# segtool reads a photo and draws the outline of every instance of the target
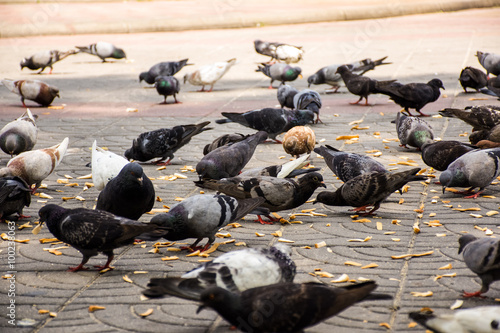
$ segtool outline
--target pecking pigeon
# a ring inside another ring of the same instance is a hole
[[[500,142],[500,123],[489,130],[482,129],[482,130],[473,131],[469,136],[469,140],[472,144],[476,145],[482,149],[483,149],[489,144],[490,146],[493,142],[493,144],[498,143]],[[481,146],[479,143],[481,141],[487,141],[487,144],[486,142],[482,142]]]
[[[407,145],[420,149],[423,144],[427,142],[428,143],[433,141],[434,135],[431,126],[427,122],[420,118],[410,116],[406,116],[398,112],[396,119],[396,129],[398,137],[400,142],[400,146],[403,147],[408,148]]]
[[[313,150],[316,143],[316,139],[314,131],[310,127],[306,126],[296,126],[287,131],[283,138],[283,147],[285,152],[297,158],[303,154],[310,154]]]
[[[50,68],[49,74],[51,74],[53,69],[53,64],[64,59],[69,56],[78,53],[74,50],[63,52],[56,50],[48,50],[46,51],[42,51],[35,54],[28,58],[23,58],[20,64],[21,70],[26,67],[32,70],[40,70],[37,74],[42,73],[46,67]]]
[[[97,146],[96,140],[94,140],[92,147],[92,160],[91,164],[92,170],[92,178],[95,188],[100,191],[104,188],[109,181],[118,175],[121,170],[125,165],[129,163],[125,158],[110,151],[105,150]]]
[[[205,155],[219,147],[223,146],[227,146],[241,141],[244,140],[250,136],[251,135],[244,135],[239,133],[235,133],[233,134],[225,134],[217,138],[211,143],[206,145],[203,150],[203,154]]]
[[[478,148],[469,144],[456,141],[443,140],[434,142],[428,141],[421,146],[422,158],[425,164],[439,171],[443,171],[447,169],[449,165],[461,156]]]
[[[500,77],[495,77],[489,79],[486,87],[480,89],[480,92],[484,94],[496,97],[500,100]]]
[[[468,66],[470,67],[466,67],[461,71],[459,79],[461,85],[467,94],[467,88],[471,88],[477,90],[475,91],[480,91],[481,88],[486,87],[487,83],[487,77],[485,73],[478,69]]]
[[[4,152],[13,156],[32,149],[37,142],[38,129],[31,111],[28,108],[25,113],[15,120],[6,124],[0,131],[0,147]]]
[[[126,58],[126,55],[123,49],[117,47],[110,43],[101,41],[87,46],[76,46],[77,50],[78,48],[80,53],[86,53],[94,55],[100,58],[102,62],[106,62],[106,58],[110,58],[119,59]]]
[[[293,67],[289,65],[280,63],[276,63],[271,65],[266,64],[262,64],[262,66],[258,66],[257,72],[261,72],[268,77],[272,79],[268,88],[273,89],[272,84],[275,80],[280,81],[283,85],[287,81],[294,81],[297,77],[301,77],[301,67]]]
[[[296,94],[295,94],[293,99],[294,109],[301,110],[311,110],[316,114],[317,118],[315,123],[322,122],[319,117],[319,111],[322,106],[321,96],[316,91],[309,89],[305,89]]]
[[[477,51],[476,55],[480,64],[486,69],[488,78],[490,73],[496,76],[500,75],[500,56],[499,54]]]
[[[0,178],[0,221],[17,212],[19,218],[29,217],[22,214],[23,208],[29,206],[31,202],[31,191],[30,189],[24,180],[16,176],[9,176]]]
[[[24,107],[26,107],[25,103],[25,99],[33,101],[43,106],[48,106],[54,101],[55,97],[59,97],[59,89],[53,86],[38,80],[20,80],[16,81],[8,79],[3,79],[2,82],[4,86],[12,92],[21,96],[21,101]]]
[[[164,96],[164,101],[160,104],[167,104],[166,100],[167,96],[173,96],[175,103],[181,103],[176,99],[176,94],[178,94],[180,90],[180,85],[178,80],[173,76],[157,76],[155,80],[155,84],[154,85],[159,95]]]
[[[168,62],[161,62],[154,65],[146,72],[141,72],[139,76],[139,82],[144,81],[149,84],[154,84],[156,77],[161,76],[172,76],[179,72],[184,66],[193,65],[188,63],[188,58],[175,62],[174,61]]]
[[[439,114],[445,117],[457,118],[472,126],[475,131],[480,130],[489,130],[500,123],[500,106],[488,105],[481,105],[479,106],[469,106],[464,109],[448,108],[439,111]]]
[[[309,159],[310,155],[303,155],[303,156],[285,163],[281,165],[274,165],[261,168],[255,168],[243,171],[239,176],[242,177],[254,177],[267,176],[281,178],[292,178],[304,174],[317,171],[320,171],[320,168],[311,168],[301,169],[310,163]]]
[[[294,108],[294,96],[298,93],[297,89],[289,85],[285,84],[281,84],[278,88],[277,93],[277,97],[278,101],[280,104],[281,108],[286,107],[292,109]]]
[[[224,62],[218,62],[208,65],[200,67],[199,69],[191,73],[186,74],[184,77],[184,83],[189,82],[191,85],[202,86],[200,91],[204,91],[205,85],[210,85],[210,89],[206,92],[211,92],[215,83],[223,77],[236,62],[236,57]]]
[[[304,52],[301,47],[282,43],[272,42],[267,42],[259,40],[255,40],[254,45],[256,52],[263,55],[270,56],[272,60],[276,59],[277,60],[285,61],[287,64],[292,63],[296,63],[300,61]]]

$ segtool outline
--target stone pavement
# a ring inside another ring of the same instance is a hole
[[[266,89],[270,81],[254,71],[256,63],[267,60],[253,51],[253,39],[276,40],[305,46],[305,59],[300,64],[305,78],[291,83],[299,89],[307,87],[306,78],[322,66],[370,57],[376,59],[388,55],[391,63],[366,74],[377,79],[397,78],[402,82],[425,82],[435,77],[442,79],[446,89],[438,101],[425,107],[423,111],[434,115],[443,107],[499,103],[495,99],[474,93],[464,94],[457,80],[460,70],[467,65],[480,67],[474,55],[476,50],[500,53],[498,45],[500,8],[360,21],[338,22],[241,29],[112,35],[51,36],[18,39],[0,38],[0,72],[6,77],[17,79],[40,79],[60,87],[62,97],[53,104],[64,109],[41,108],[28,101],[28,106],[38,116],[39,140],[35,148],[48,147],[69,136],[71,151],[45,183],[48,187],[38,191],[53,197],[49,199],[35,197],[25,212],[32,218],[16,222],[18,227],[29,221],[35,225],[39,208],[47,202],[73,207],[93,208],[98,192],[93,188],[84,190],[84,184],[92,180],[76,178],[89,174],[90,148],[93,140],[119,154],[123,153],[139,133],[158,128],[218,119],[221,111],[242,111],[276,105],[275,90]],[[279,240],[271,234],[280,230],[283,239],[292,240],[293,257],[298,267],[296,282],[316,281],[335,286],[331,281],[346,273],[351,280],[373,279],[380,285],[377,291],[393,295],[394,301],[363,302],[306,331],[311,332],[425,332],[421,327],[411,327],[407,313],[428,305],[438,313],[451,312],[449,308],[461,295],[462,290],[473,291],[479,289],[479,279],[465,266],[457,252],[457,238],[464,232],[485,236],[476,226],[492,230],[494,238],[498,233],[497,215],[487,216],[486,212],[499,210],[498,185],[489,186],[482,197],[472,200],[447,192],[442,194],[440,185],[414,182],[403,196],[395,194],[382,204],[377,216],[364,223],[353,221],[349,208],[307,204],[294,210],[279,212],[285,218],[304,209],[316,208],[315,212],[328,216],[296,216],[303,223],[260,225],[247,216],[241,228],[225,228],[231,237],[216,239],[221,245],[208,259],[239,248],[235,243],[244,242],[248,247],[269,246]],[[60,248],[61,256],[43,250],[62,246],[38,241],[52,236],[45,226],[37,236],[33,235],[30,228],[16,229],[16,239],[29,239],[28,243],[16,243],[15,267],[15,298],[7,294],[11,280],[0,278],[1,331],[9,332],[230,332],[229,325],[212,311],[196,312],[196,304],[174,298],[141,301],[141,292],[151,277],[180,275],[206,259],[160,248],[160,253],[151,253],[152,242],[116,250],[115,270],[101,274],[93,270],[74,273],[66,272],[67,267],[80,263],[81,255],[73,248]],[[426,169],[417,151],[399,148],[394,124],[390,124],[399,108],[383,96],[369,96],[371,107],[353,106],[347,103],[357,99],[342,87],[337,94],[323,94],[325,86],[314,86],[322,95],[321,119],[326,123],[313,126],[319,144],[328,144],[343,150],[361,153],[380,151],[379,161],[393,170],[404,170],[414,164]],[[158,105],[163,100],[154,90],[138,83],[138,74],[158,61],[181,59],[188,56],[194,66],[184,68],[177,76],[181,80],[184,74],[201,65],[234,57],[240,62],[216,85],[213,93],[196,93],[197,87],[183,84],[179,98],[182,104]],[[160,178],[180,172],[185,165],[196,166],[204,145],[223,133],[238,132],[246,134],[255,132],[236,124],[213,125],[214,129],[195,137],[190,144],[177,152],[172,164],[162,171],[151,165],[144,165],[147,176],[154,178],[156,193],[163,201],[154,203],[157,210],[175,204],[175,197],[187,197],[200,192],[192,183],[198,175],[186,171],[187,178],[168,181]],[[129,60],[102,63],[89,55],[79,54],[55,64],[53,75],[37,75],[17,67],[21,58],[42,49],[52,48],[65,49],[106,39],[125,49]],[[466,141],[470,129],[457,119],[426,118],[433,126],[436,137]],[[279,144],[262,144],[247,167],[280,164],[288,160]],[[24,112],[17,96],[0,87],[0,124],[4,124]],[[493,284],[485,299],[465,299],[462,308],[493,304],[500,295],[500,284]],[[341,185],[322,160],[313,154],[312,164],[320,168],[330,191]],[[6,304],[15,299],[17,326],[14,330],[8,323]],[[1,242],[0,247],[2,277],[7,275],[8,242]],[[429,252],[433,254],[411,259],[391,259],[391,256]],[[357,133],[360,139],[354,142],[336,141],[337,136]],[[345,265],[347,261],[379,265],[373,268]],[[103,263],[106,258],[101,255],[89,260],[89,266]],[[431,297],[414,297],[411,292],[434,292]],[[67,178],[78,186],[70,187],[57,181]],[[316,269],[332,274],[333,278],[320,277]],[[104,306],[103,310],[88,312],[90,305]],[[4,154],[0,158],[0,165],[5,165],[10,157]],[[0,233],[8,231],[8,224],[0,224]],[[360,121],[360,130],[352,129],[354,121]],[[455,208],[474,208],[480,211],[460,211]],[[85,201],[61,198],[81,196]],[[140,221],[149,221],[152,215],[145,214]],[[154,309],[148,317],[140,316],[149,309]],[[178,256],[177,260],[161,261],[167,257]],[[419,225],[420,233],[414,233],[414,225]],[[323,240],[326,247],[315,248]],[[451,269],[438,270],[451,263]],[[125,112],[128,107],[139,112]],[[265,235],[257,238],[256,231]]]

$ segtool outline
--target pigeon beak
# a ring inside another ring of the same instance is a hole
[[[312,201],[312,204],[315,204],[319,202],[315,199],[316,200]]]
[[[320,183],[320,187],[327,188],[327,187],[323,181]]]
[[[299,74],[298,76],[301,80],[303,78],[302,74]]]
[[[443,186],[442,191],[443,195],[445,193],[446,187],[447,186]]]
[[[137,178],[137,180],[142,186],[143,182],[143,177],[139,177],[141,178]]]
[[[200,305],[197,310],[196,313],[197,314],[198,314],[203,310],[205,309],[205,305]]]

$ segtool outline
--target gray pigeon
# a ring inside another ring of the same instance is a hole
[[[373,213],[379,208],[381,203],[398,189],[402,195],[401,188],[408,182],[413,181],[426,180],[426,176],[416,175],[420,170],[420,168],[415,168],[409,170],[396,173],[382,172],[378,172],[364,173],[349,180],[334,192],[324,191],[319,193],[314,203],[321,203],[332,206],[350,206],[357,207],[352,211],[359,212],[363,212],[367,210],[368,206],[374,206],[371,210],[365,213],[359,214],[362,216],[374,215]]]
[[[499,54],[477,51],[476,55],[480,64],[486,69],[488,78],[490,73],[496,76],[500,75],[500,56]]]
[[[166,100],[167,96],[173,96],[175,103],[181,103],[176,99],[176,94],[178,94],[180,90],[180,85],[178,80],[173,76],[157,76],[155,80],[155,84],[154,85],[159,95],[164,96],[164,101],[160,104],[167,104]]]
[[[217,138],[211,143],[206,145],[203,150],[203,154],[205,155],[219,147],[223,146],[227,146],[241,141],[244,140],[250,136],[251,135],[244,135],[239,133],[235,133],[233,134],[225,134]]]
[[[179,72],[184,66],[193,65],[191,64],[187,64],[188,60],[187,58],[176,62],[175,61],[167,62],[161,62],[154,65],[146,72],[141,72],[139,76],[139,82],[144,81],[149,84],[154,84],[156,77],[161,76],[172,76]]]
[[[160,159],[154,163],[166,165],[170,163],[173,158],[176,151],[185,145],[189,143],[192,137],[206,130],[210,130],[212,128],[204,128],[211,122],[207,121],[197,124],[181,125],[175,126],[172,128],[164,128],[152,131],[141,133],[138,138],[133,140],[132,147],[126,150],[124,154],[126,158],[130,160],[132,159],[144,162],[157,158]]]
[[[289,44],[274,42],[267,42],[259,40],[254,40],[254,46],[257,53],[271,57],[271,61],[275,59],[285,61],[287,64],[299,62],[302,58],[303,52],[302,47],[290,45]]]
[[[241,141],[228,146],[222,146],[210,152],[201,159],[196,166],[196,170],[200,178],[218,179],[236,176],[244,167],[249,161],[253,155],[258,144],[264,142],[267,138],[267,133],[263,131],[260,131],[255,134]]]
[[[324,145],[314,149],[316,153],[324,157],[325,162],[330,169],[341,181],[346,182],[349,180],[362,174],[373,172],[388,172],[382,164],[367,155],[360,155],[360,154],[344,152],[328,145]]]
[[[439,111],[439,114],[445,117],[457,118],[472,126],[475,131],[480,130],[489,130],[500,123],[500,106],[490,105],[480,105],[478,106],[469,106],[464,109],[448,108]]]
[[[50,105],[56,97],[60,97],[59,94],[59,89],[53,86],[38,80],[20,80],[16,81],[8,79],[3,79],[2,82],[4,86],[12,92],[21,96],[21,100],[23,107],[27,107],[25,103],[25,99],[33,101],[45,107]]]
[[[477,198],[491,182],[495,180],[500,174],[500,148],[491,148],[493,149],[475,150],[467,153],[463,155],[450,164],[446,170],[441,173],[439,180],[443,188],[443,194],[447,187],[470,187],[468,190],[456,193],[470,195],[465,198]],[[479,187],[478,191],[474,193],[472,189]]]
[[[81,262],[78,266],[68,268],[73,272],[88,269],[83,267],[92,256],[96,256],[100,252],[104,253],[108,258],[105,266],[94,266],[100,269],[112,268],[110,264],[114,257],[113,250],[126,245],[132,244],[137,236],[146,232],[152,232],[156,230],[163,232],[162,227],[151,223],[143,223],[117,216],[105,211],[81,208],[71,209],[67,209],[53,204],[49,204],[42,207],[39,211],[40,223],[46,222],[50,232],[59,240],[72,246],[83,254],[83,258]]]
[[[37,74],[42,73],[46,67],[50,68],[49,74],[51,74],[53,69],[52,65],[57,62],[62,60],[70,55],[78,53],[74,50],[63,52],[56,50],[48,50],[46,51],[42,51],[35,54],[28,58],[23,59],[20,64],[21,70],[26,67],[32,70],[36,70],[41,69]]]
[[[407,116],[404,115],[399,111],[396,118],[396,128],[398,137],[400,141],[400,146],[403,147],[408,148],[407,145],[420,149],[422,145],[426,142],[432,142],[434,135],[431,126],[427,122],[422,119],[417,117]]]
[[[420,147],[422,155],[422,159],[425,164],[439,171],[443,171],[447,169],[449,165],[461,156],[473,150],[478,149],[475,146],[457,141],[444,140],[435,142],[427,141]]]
[[[155,191],[151,180],[144,174],[143,169],[138,163],[129,163],[123,167],[119,174],[108,182],[104,188],[99,194],[96,206],[96,209],[107,211],[116,215],[137,221],[144,213],[148,212],[153,208],[155,200]]]
[[[268,88],[273,89],[272,84],[275,80],[280,81],[283,85],[287,81],[294,81],[297,77],[301,77],[301,67],[293,67],[289,65],[280,63],[276,63],[271,65],[265,64],[263,62],[262,66],[258,66],[257,72],[261,72],[268,77],[272,79]]]
[[[29,217],[22,214],[23,208],[29,206],[31,202],[31,190],[22,178],[15,176],[0,177],[0,221],[3,221],[6,217],[16,213],[18,214],[18,218],[25,218]]]
[[[76,46],[77,49],[79,49],[79,52],[91,54],[96,56],[100,58],[102,62],[106,62],[106,58],[110,58],[119,59],[126,58],[126,55],[123,49],[117,47],[110,43],[101,41],[87,46]]]
[[[316,114],[317,118],[315,123],[322,122],[319,117],[319,111],[322,106],[321,96],[316,91],[309,89],[303,89],[299,93],[295,94],[293,99],[294,109],[301,110],[308,110],[312,111]]]
[[[153,298],[169,295],[200,302],[201,293],[205,290],[212,287],[220,287],[234,293],[239,293],[247,289],[279,283],[293,282],[296,271],[296,266],[291,257],[292,252],[290,247],[282,243],[277,243],[269,248],[247,248],[225,253],[207,263],[202,264],[179,278],[175,277],[165,278],[152,278],[147,286],[150,287],[142,292],[145,296]]]
[[[288,108],[293,109],[294,107],[294,96],[298,93],[297,89],[289,85],[285,84],[281,84],[278,89],[277,92],[277,97],[278,101],[280,104],[281,108],[287,107]]]
[[[28,108],[25,113],[15,120],[6,124],[0,131],[0,147],[4,152],[13,156],[32,149],[36,143],[37,139],[38,129],[35,122],[35,118]]]
[[[487,77],[485,73],[480,70],[473,67],[468,66],[463,69],[460,74],[459,80],[465,92],[467,93],[467,88],[471,88],[477,90],[475,91],[480,91],[481,88],[486,87],[487,83]]]
[[[172,207],[168,213],[164,213],[157,215],[152,218],[150,223],[158,224],[167,230],[162,234],[152,233],[154,234],[145,233],[138,238],[149,240],[155,240],[162,237],[170,241],[174,241],[183,240],[189,238],[196,238],[196,240],[188,249],[193,250],[198,249],[197,244],[204,238],[208,238],[208,242],[205,246],[201,247],[201,251],[206,251],[215,240],[215,235],[219,229],[231,223],[240,219],[255,209],[265,201],[261,198],[255,198],[244,200],[240,200],[224,195],[213,195],[202,194],[189,197]]]
[[[480,92],[484,94],[496,97],[500,100],[500,77],[494,77],[489,79],[486,87],[480,89]]]
[[[499,250],[500,246],[500,240],[488,237],[482,238],[477,238],[471,234],[465,234],[459,238],[459,251],[457,252],[463,254],[464,261],[469,269],[473,272],[478,275],[481,280],[482,285],[479,291],[470,293],[466,292],[462,293],[464,297],[468,297],[481,296],[481,294],[488,292],[490,284],[500,280],[500,254]]]

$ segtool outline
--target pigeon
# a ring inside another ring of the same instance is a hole
[[[500,75],[500,56],[499,54],[477,51],[476,55],[480,64],[485,68],[487,72],[487,76],[489,77],[490,73],[496,76]]]
[[[31,202],[31,191],[25,181],[19,177],[15,176],[0,177],[0,220],[3,220],[16,212],[19,218],[26,218],[31,216],[22,215],[23,208],[29,206]]]
[[[76,46],[80,53],[88,53],[96,56],[100,58],[102,62],[106,62],[106,58],[110,58],[119,59],[126,58],[126,55],[123,49],[117,47],[110,43],[101,41],[96,43],[85,46]]]
[[[401,147],[408,148],[407,145],[420,149],[422,145],[426,142],[432,142],[434,135],[431,126],[427,122],[422,119],[417,117],[408,116],[401,114],[399,111],[396,118],[396,128]]]
[[[409,317],[421,325],[434,332],[443,333],[491,333],[498,332],[500,319],[500,308],[497,304],[492,306],[483,306],[466,309],[460,309],[449,314],[434,315],[432,310],[429,308],[423,308],[418,312],[410,312]]]
[[[307,78],[309,88],[311,84],[318,85],[323,84],[327,84],[332,86],[333,92],[337,92],[340,86],[339,83],[342,79],[341,75],[336,72],[339,66],[342,66],[342,64],[333,64],[320,69],[314,74]],[[369,58],[351,63],[352,64],[345,64],[350,71],[355,74],[362,75],[380,65],[391,64],[383,61],[388,57],[385,57],[374,61]]]
[[[143,291],[144,295],[151,298],[163,297],[165,295],[171,295],[190,300],[200,301],[201,293],[205,290],[212,287],[220,287],[234,293],[239,293],[252,288],[279,283],[293,282],[296,271],[296,266],[291,257],[292,252],[290,247],[282,243],[277,243],[269,248],[247,248],[225,253],[211,261],[200,265],[196,268],[186,273],[179,278],[175,277],[165,278],[152,278],[148,284],[149,288]]]
[[[480,92],[484,94],[496,97],[498,97],[498,100],[500,100],[500,77],[495,77],[489,79],[486,87],[480,89]]]
[[[116,177],[110,180],[99,194],[96,205],[96,209],[103,210],[119,216],[134,220],[138,220],[144,213],[148,212],[153,208],[155,200],[155,192],[153,184],[143,171],[143,169],[138,163],[127,163],[121,170]]]
[[[255,198],[243,200],[239,200],[225,195],[215,195],[199,194],[187,198],[182,201],[171,208],[168,213],[159,214],[153,217],[150,222],[164,227],[166,231],[160,234],[154,233],[152,234],[146,233],[139,236],[140,239],[152,240],[156,240],[162,237],[170,241],[174,241],[183,240],[189,238],[196,238],[196,241],[187,248],[193,251],[199,248],[197,245],[203,238],[209,238],[205,246],[201,247],[202,252],[207,250],[215,240],[215,235],[219,229],[229,224],[242,218],[263,203],[264,199],[260,198]]]
[[[480,70],[469,66],[462,69],[459,79],[461,85],[467,94],[467,88],[471,88],[477,90],[475,91],[480,91],[481,88],[486,87],[487,83],[487,77],[485,73]]]
[[[241,141],[246,139],[247,138],[252,135],[244,135],[239,133],[235,133],[233,134],[225,134],[217,138],[211,143],[206,145],[203,150],[203,154],[205,155],[219,147],[223,146],[227,146]]]
[[[254,40],[254,47],[257,53],[271,57],[271,60],[274,60],[276,57],[275,48],[281,43],[273,42],[267,42],[259,40]]]
[[[112,268],[110,264],[114,257],[113,250],[126,245],[132,244],[137,236],[143,233],[158,230],[158,232],[164,232],[163,227],[157,225],[153,223],[143,223],[120,217],[108,212],[83,208],[67,209],[54,204],[47,204],[40,209],[38,213],[40,217],[40,223],[46,222],[50,232],[59,240],[72,246],[83,254],[83,258],[80,264],[75,267],[70,267],[68,271],[75,272],[81,270],[87,270],[84,266],[92,256],[96,256],[100,251],[108,257],[106,264],[103,266],[94,266],[100,269]]]
[[[65,138],[61,143],[48,148],[29,151],[24,152],[13,158],[8,162],[6,167],[0,169],[0,177],[11,176],[17,176],[23,179],[28,185],[30,188],[34,183],[35,185],[32,191],[34,193],[40,186],[42,181],[50,175],[62,160],[66,153],[69,141],[69,138]]]
[[[293,101],[294,109],[300,110],[304,110],[304,109],[313,111],[317,116],[315,123],[322,122],[319,117],[319,111],[322,106],[321,96],[316,91],[309,89],[305,89],[294,95]]]
[[[491,148],[493,149],[475,150],[467,153],[463,155],[450,164],[446,170],[441,173],[439,180],[443,188],[443,194],[447,187],[470,187],[468,190],[454,193],[470,195],[464,198],[477,198],[491,182],[495,180],[500,174],[500,148]],[[475,194],[473,191],[477,186],[479,189]]]
[[[294,96],[298,93],[297,89],[289,85],[285,84],[281,84],[278,89],[277,92],[277,97],[278,101],[280,104],[281,108],[282,108],[286,107],[291,109],[295,108],[294,105]]]
[[[240,294],[234,293],[219,287],[213,287],[202,292],[201,297],[202,306],[198,310],[208,307],[214,310],[232,325],[244,332],[301,332],[306,328],[312,326],[337,314],[356,303],[366,299],[390,299],[390,295],[369,295],[378,287],[374,281],[367,281],[362,283],[354,284],[344,287],[331,287],[321,283],[305,283],[301,284],[283,283],[253,288],[245,291]]]
[[[435,142],[427,141],[421,146],[422,158],[425,164],[439,171],[443,171],[447,169],[449,165],[461,156],[473,150],[478,149],[475,146],[457,141],[444,140]]]
[[[157,76],[155,80],[155,84],[154,85],[159,95],[164,95],[164,101],[160,104],[167,104],[166,100],[167,96],[173,96],[175,103],[181,103],[176,99],[176,94],[178,94],[180,90],[180,86],[178,80],[173,76]]]
[[[314,149],[316,153],[324,157],[325,163],[342,182],[346,182],[353,178],[366,173],[375,172],[379,172],[383,173],[388,172],[383,165],[369,156],[352,153],[344,152],[328,145],[324,145]]]
[[[0,131],[0,148],[7,154],[13,155],[17,155],[25,151],[28,151],[32,149],[37,142],[38,128],[36,124],[35,119],[28,108],[20,117],[13,121],[6,124]]]
[[[297,158],[303,154],[310,154],[314,148],[316,143],[316,139],[314,131],[310,127],[306,126],[295,126],[286,133],[283,138],[283,147],[285,152]]]
[[[280,81],[283,85],[285,81],[294,81],[297,77],[301,77],[301,67],[293,67],[289,65],[280,63],[276,63],[271,65],[265,64],[263,62],[262,66],[258,66],[257,72],[261,72],[265,75],[272,79],[268,88],[273,89],[272,84],[275,80]]]
[[[288,64],[291,63],[296,63],[302,60],[302,56],[304,52],[301,47],[282,43],[272,42],[266,42],[259,40],[255,40],[254,45],[256,52],[263,55],[270,56],[272,61],[274,59],[284,61]]]
[[[466,292],[462,293],[464,297],[469,297],[480,296],[485,293],[488,292],[490,284],[500,280],[500,265],[499,261],[500,255],[499,251],[500,241],[497,239],[488,237],[482,238],[477,238],[471,234],[465,234],[459,238],[459,249],[458,254],[462,254],[467,267],[479,277],[482,285],[479,291],[470,293]]]
[[[379,208],[381,203],[398,189],[402,195],[401,188],[410,181],[426,180],[427,176],[415,175],[420,171],[420,167],[412,169],[396,173],[380,172],[376,171],[362,174],[351,179],[346,182],[334,192],[324,191],[319,193],[314,203],[321,203],[332,206],[350,206],[357,207],[352,211],[359,212],[367,211],[368,206],[374,206],[370,211],[359,215],[364,216],[374,215],[373,213]]]
[[[236,122],[246,127],[252,128],[261,131],[266,131],[271,139],[278,143],[282,143],[276,139],[276,136],[290,129],[295,126],[305,125],[314,121],[314,112],[309,110],[290,110],[270,108],[265,108],[263,109],[252,110],[243,113],[223,112],[221,114],[228,119],[220,119],[215,121],[216,123],[221,124],[231,122]]]
[[[179,149],[190,142],[191,138],[196,135],[212,128],[204,128],[211,122],[207,121],[197,124],[181,125],[175,126],[172,128],[164,128],[152,131],[141,133],[138,138],[134,139],[131,147],[125,151],[124,156],[129,160],[133,159],[144,162],[157,158],[160,158],[154,163],[159,164],[168,165],[174,157],[174,153]]]
[[[20,80],[16,81],[8,79],[4,79],[0,82],[12,92],[21,96],[21,101],[24,107],[26,108],[25,99],[34,101],[38,104],[46,107],[50,105],[56,97],[60,97],[59,94],[59,89],[53,86],[38,80]]]
[[[212,151],[203,157],[196,165],[196,171],[200,178],[218,179],[236,176],[244,167],[249,161],[253,155],[258,144],[264,142],[267,138],[267,133],[264,131],[260,131],[255,134],[241,141],[228,146],[222,146]]]
[[[189,82],[191,85],[202,86],[200,91],[204,91],[205,85],[211,85],[210,89],[206,92],[211,92],[215,83],[223,77],[236,62],[236,58],[233,58],[224,62],[218,62],[208,65],[200,67],[199,69],[191,73],[189,73],[184,76],[184,83]]]
[[[32,70],[40,70],[37,74],[42,73],[46,67],[50,68],[49,74],[52,74],[53,67],[52,65],[57,62],[62,60],[70,55],[78,53],[74,50],[63,52],[56,50],[48,50],[46,51],[42,51],[35,54],[28,58],[23,58],[20,64],[21,70],[26,67]]]
[[[281,178],[292,178],[304,174],[312,172],[320,171],[320,168],[311,168],[301,169],[310,163],[309,159],[310,155],[303,155],[303,156],[285,163],[281,165],[274,165],[261,168],[255,168],[244,171],[240,173],[239,177],[254,177],[267,176]]]
[[[92,160],[91,164],[92,170],[92,178],[95,188],[100,191],[104,188],[109,181],[118,175],[121,170],[129,161],[123,157],[114,153],[110,151],[105,150],[97,146],[96,140],[94,140],[92,147]]]
[[[213,179],[205,179],[195,182],[196,186],[217,191],[236,198],[236,199],[255,198],[264,198],[265,202],[260,206],[268,209],[273,212],[292,209],[300,206],[307,201],[318,187],[326,187],[323,181],[323,177],[317,172],[310,172],[298,179],[288,178],[281,178],[265,176],[253,177],[239,176],[217,180]],[[260,216],[265,214],[258,214],[258,221],[262,224],[266,224]],[[266,217],[272,222],[276,220],[272,218],[267,213]]]
[[[161,76],[172,76],[179,72],[184,66],[193,65],[188,63],[188,58],[175,62],[174,61],[168,62],[161,62],[154,65],[146,72],[141,72],[139,76],[139,82],[144,81],[149,84],[154,84],[156,77]]]
[[[405,112],[411,116],[409,109],[414,108],[419,114],[419,116],[429,116],[420,111],[426,104],[436,101],[440,96],[440,88],[445,89],[441,79],[434,78],[427,83],[415,83],[403,84],[396,82],[378,87],[378,93],[387,95],[397,104],[404,108]]]
[[[496,143],[500,142],[500,124],[498,124],[488,130],[485,129],[473,131],[469,136],[469,140],[472,144],[476,145],[481,141],[487,141],[491,142]],[[481,148],[483,149],[485,147],[485,143],[483,143]]]
[[[484,129],[489,130],[500,123],[500,106],[488,105],[482,105],[478,106],[469,106],[464,109],[448,108],[439,111],[439,114],[444,117],[448,117],[457,118],[472,126],[475,131]]]

